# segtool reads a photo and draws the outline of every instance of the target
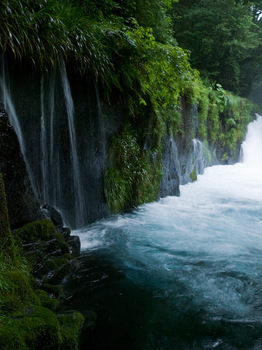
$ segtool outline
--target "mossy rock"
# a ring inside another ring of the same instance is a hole
[[[67,243],[62,235],[63,234],[56,233],[54,238],[48,241],[46,247],[46,252],[52,255],[53,256],[58,256],[60,257],[70,252],[70,249],[68,243]]]
[[[51,311],[46,308],[37,306],[32,306],[26,310],[26,314],[17,319],[13,319],[10,323],[10,327],[18,330],[27,347],[31,350],[55,350],[59,349],[62,342],[59,323],[57,318],[55,314]]]
[[[193,170],[190,175],[190,177],[192,181],[193,182],[197,181],[197,172],[196,165],[195,165]]]
[[[1,272],[1,277],[5,280],[6,288],[2,291],[1,296],[3,297],[7,296],[12,294],[17,296],[24,303],[32,303],[39,304],[39,300],[36,295],[33,288],[33,279],[23,271],[19,270],[7,270]]]
[[[15,294],[8,294],[6,295],[1,295],[0,298],[0,313],[5,314],[9,314],[17,313],[17,311],[22,311],[24,308],[24,304],[19,296]]]
[[[35,221],[25,225],[22,227],[14,231],[14,235],[15,235],[21,238],[23,242],[33,242],[41,240],[43,241],[47,241],[53,239],[58,234],[54,225],[50,220],[46,219],[43,220],[37,221]]]
[[[48,293],[45,291],[40,289],[36,291],[36,295],[37,295],[40,301],[41,305],[53,311],[55,311],[57,308],[59,304],[59,301],[55,298],[50,297]]]
[[[84,321],[84,316],[78,312],[74,311],[66,311],[68,312],[58,315],[58,318],[61,330],[62,340],[61,350],[77,350],[78,348],[78,343],[80,334]]]
[[[57,285],[53,285],[48,283],[49,282],[45,282],[41,285],[41,289],[45,291],[51,295],[57,298],[60,298],[63,294],[63,290],[61,286]]]
[[[13,349],[18,350],[28,350],[28,348],[25,343],[18,330],[6,325],[0,325],[0,349],[3,350],[11,350]]]

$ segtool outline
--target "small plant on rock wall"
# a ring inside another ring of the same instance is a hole
[[[105,195],[108,207],[111,213],[116,213],[122,210],[139,205],[143,203],[156,200],[158,196],[161,176],[161,161],[162,157],[161,138],[159,138],[159,133],[155,134],[150,132],[146,137],[152,142],[149,148],[141,146],[138,140],[139,130],[134,128],[128,123],[118,135],[113,138],[109,153],[109,160],[111,164],[108,168],[105,175]],[[151,121],[150,126],[153,128],[158,119],[155,115],[155,123]],[[140,134],[143,132],[140,129]]]

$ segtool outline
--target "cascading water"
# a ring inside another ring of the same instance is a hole
[[[35,195],[40,203],[50,205],[61,211],[65,224],[75,229],[106,215],[107,211],[103,190],[104,173],[107,166],[107,139],[118,130],[121,118],[112,117],[116,121],[108,126],[109,122],[104,120],[98,90],[92,82],[83,81],[79,85],[79,80],[75,81],[75,76],[71,75],[69,80],[65,64],[62,62],[59,69],[48,72],[36,72],[30,65],[25,67],[26,78],[20,67],[13,66],[9,71],[4,57],[0,57],[0,102],[4,103],[11,123],[16,131]]]
[[[46,125],[46,115],[45,111],[44,94],[44,77],[42,77],[41,82],[41,130],[40,134],[41,144],[41,153],[42,159],[41,163],[42,173],[42,194],[44,203],[48,203],[49,201],[49,196],[48,198],[49,190],[49,184],[50,182],[48,174],[49,165],[48,156],[47,144]]]
[[[11,124],[15,130],[16,133],[19,141],[22,153],[25,154],[25,144],[22,133],[21,128],[19,121],[14,104],[13,105],[12,99],[10,93],[10,88],[8,82],[7,74],[8,74],[6,67],[5,61],[2,57],[1,62],[2,62],[2,66],[0,78],[0,83],[2,98],[5,107],[9,115],[9,119]]]
[[[193,157],[195,158],[196,170],[197,174],[202,174],[206,166],[207,160],[207,155],[208,151],[204,145],[201,141],[197,139],[194,139],[192,140],[193,144]]]
[[[8,74],[8,70],[6,66],[6,62],[3,56],[0,56],[1,69],[0,70],[0,95],[2,103],[3,103],[8,114],[10,123],[13,127],[16,133],[24,159],[26,159],[26,146],[22,130],[18,116],[16,110],[15,105],[13,102],[10,90],[9,79]],[[33,174],[30,166],[28,162],[26,162],[26,168],[31,181],[32,182]],[[33,183],[32,183],[32,187],[35,195],[37,196],[37,190]]]
[[[242,145],[243,157],[243,162],[247,164],[251,164],[262,165],[262,132],[261,134],[262,126],[262,118],[258,115],[257,119],[248,125],[248,130],[246,138]]]
[[[203,175],[199,175],[197,182],[181,186],[181,196],[164,198],[157,202],[144,205],[134,212],[103,220],[76,232],[81,239],[83,253],[79,270],[66,283],[73,296],[66,302],[72,307],[80,310],[86,315],[88,323],[83,332],[81,349],[145,350],[150,349],[202,350],[211,349],[237,350],[262,349],[262,166],[261,162],[262,148],[262,117],[258,117],[256,121],[249,125],[245,143],[243,144],[244,162],[235,165],[217,166],[206,169]],[[88,331],[88,325],[96,325],[92,331]]]
[[[62,85],[64,93],[64,97],[66,105],[68,121],[69,130],[71,147],[71,153],[73,169],[74,174],[73,179],[74,184],[75,204],[75,216],[76,226],[79,227],[83,225],[85,221],[83,221],[85,209],[85,202],[84,193],[82,187],[82,183],[80,175],[80,166],[78,158],[77,144],[75,128],[75,114],[74,105],[71,92],[70,85],[68,80],[65,65],[63,61],[60,67]]]

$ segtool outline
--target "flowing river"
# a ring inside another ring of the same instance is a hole
[[[231,349],[262,349],[262,117],[258,117],[249,127],[243,147],[244,161],[235,165],[215,166],[206,169],[203,175],[198,175],[198,181],[180,187],[181,197],[168,197],[154,203],[146,204],[131,212],[100,221],[75,232],[80,236],[83,251],[79,268],[66,283],[72,295],[66,304],[84,313],[88,321],[83,330],[81,349],[100,350],[133,350],[170,349],[174,350]]]

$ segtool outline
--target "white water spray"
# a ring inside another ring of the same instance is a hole
[[[243,157],[243,162],[247,164],[258,164],[262,165],[262,116],[257,116],[257,119],[248,125],[248,128],[246,138],[242,145]]]

